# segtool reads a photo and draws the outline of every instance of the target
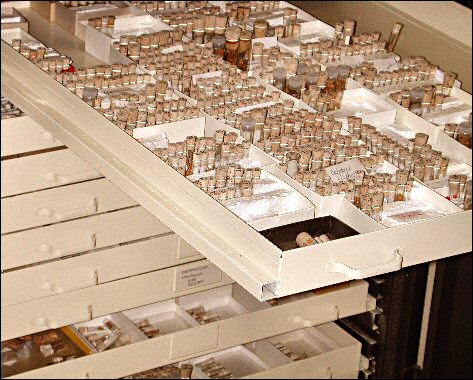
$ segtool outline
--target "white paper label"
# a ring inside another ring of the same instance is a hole
[[[279,17],[272,18],[268,18],[267,20],[269,25],[272,26],[277,26],[283,24],[284,20],[282,16]]]
[[[273,47],[274,46],[278,46],[278,42],[277,37],[266,37],[262,38],[256,38],[252,40],[252,44],[259,42],[264,44],[265,48]]]
[[[234,112],[238,114],[242,114],[243,113],[251,110],[257,108],[266,108],[271,106],[275,104],[277,104],[277,102],[264,102],[266,103],[261,103],[245,107],[239,108],[237,108]]]
[[[397,214],[391,215],[389,217],[394,220],[400,223],[405,223],[412,222],[425,219],[428,218],[428,214],[421,210],[413,210],[411,211],[405,212]]]
[[[175,282],[175,291],[179,291],[184,290],[198,286],[201,286],[211,284],[220,281],[222,277],[222,271],[211,263],[207,263],[196,267],[176,271]]]
[[[399,67],[398,63],[394,57],[390,57],[392,58],[381,59],[377,59],[373,60],[373,63],[375,67],[378,71],[388,71],[390,72],[398,69]]]
[[[183,51],[183,46],[181,45],[176,45],[162,50],[161,53],[166,54],[168,54],[177,51]]]
[[[220,71],[215,71],[213,72],[209,72],[201,74],[197,74],[192,76],[192,80],[194,85],[196,84],[198,78],[209,78],[221,76],[222,72]]]
[[[333,166],[326,168],[326,172],[331,178],[333,182],[338,182],[350,180],[354,179],[356,170],[362,170],[366,172],[364,167],[361,163],[359,159],[355,158]]]
[[[425,182],[424,184],[433,189],[443,188],[444,187],[448,187],[448,184],[449,176],[447,176],[441,178]]]

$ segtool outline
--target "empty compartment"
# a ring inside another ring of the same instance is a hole
[[[146,336],[129,320],[121,313],[115,313],[90,320],[73,326],[91,345],[94,348],[95,352],[101,352],[111,348],[114,348],[146,340]]]
[[[248,313],[248,310],[233,297],[233,285],[229,285],[223,287],[217,288],[202,292],[178,298],[176,302],[188,313],[201,324],[206,324]]]
[[[178,305],[172,300],[161,302],[125,311],[122,313],[137,327],[148,337],[151,338],[187,329],[198,325],[198,323],[192,318]]]
[[[247,376],[269,369],[270,367],[258,357],[247,349],[242,346],[238,346],[229,349],[200,357],[187,361],[182,364],[190,364],[194,366],[192,378],[218,378],[230,373],[232,378],[239,378]]]
[[[320,218],[312,219],[290,224],[285,226],[268,229],[260,232],[261,234],[283,251],[300,248],[296,241],[297,236],[304,231],[312,237],[318,237],[325,234],[330,240],[334,240],[359,234],[358,232],[338,219],[332,216],[326,216]]]

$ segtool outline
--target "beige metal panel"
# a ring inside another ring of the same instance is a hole
[[[315,295],[279,306],[270,307],[266,304],[256,303],[243,304],[249,312],[243,315],[157,337],[146,341],[81,358],[17,375],[11,378],[63,377],[68,378],[116,378],[217,351],[228,349],[237,345],[300,329],[311,325],[303,323],[303,319],[293,318],[290,323],[273,323],[272,318],[282,312],[286,317],[290,315],[296,317],[303,314],[324,315],[326,303],[330,302],[346,312],[359,313],[367,310],[367,283],[360,281],[342,289],[334,289],[323,295]],[[340,333],[338,328],[319,326],[329,339],[332,346],[338,349],[352,347],[352,350],[343,350],[344,354],[333,359],[325,357],[316,362],[308,361],[305,374],[317,363],[317,370],[326,370],[328,363],[332,368],[333,373],[346,373],[345,368],[355,369],[359,365],[360,355],[360,344],[345,333]],[[220,292],[229,286],[201,293],[204,298],[208,295],[212,300],[212,293]],[[234,329],[232,338],[224,330],[229,328]],[[263,324],[272,325],[271,329],[260,329]],[[251,297],[239,297],[238,302],[246,298],[250,301]],[[237,285],[232,286],[241,290],[233,292],[245,292]],[[335,320],[337,316],[333,314],[329,321]],[[266,310],[271,312],[270,320],[267,316]],[[199,292],[194,294],[198,297],[202,295]],[[290,366],[287,370],[292,373]],[[256,305],[256,310],[251,305]]]
[[[60,147],[64,145],[30,118],[31,117],[25,116],[20,117],[1,120],[1,157],[16,155],[53,148]]]
[[[100,178],[102,175],[81,159],[70,150],[68,149],[53,152],[1,161],[2,178],[1,181],[1,196],[5,197],[59,186]]]
[[[2,323],[1,339],[4,340],[45,330],[64,326],[74,323],[86,321],[96,317],[143,305],[210,288],[231,283],[231,279],[206,260],[196,262],[152,272],[75,291],[11,306],[2,307],[1,311]],[[208,271],[215,270],[219,275],[210,279],[207,284],[200,286],[190,286],[177,291],[175,289],[178,274],[182,271],[202,267],[206,267]]]
[[[193,261],[204,258],[175,234],[171,234],[147,239],[147,240],[98,251],[33,267],[8,272],[1,275],[2,287],[2,307],[30,301],[59,294],[68,293],[76,290],[94,286],[123,278]],[[180,258],[184,253],[188,255],[184,258]]]
[[[2,76],[2,88],[8,96],[30,115],[65,142],[81,157],[120,187],[173,230],[225,270],[258,297],[262,297],[264,286],[274,282],[278,271],[277,252],[271,243],[260,237],[257,232],[218,202],[212,199],[146,149],[101,116],[92,108],[38,68],[26,61],[2,41]],[[28,88],[15,79],[17,73],[28,78]],[[37,98],[47,99],[38,103]],[[25,64],[29,70],[22,69]],[[67,112],[63,111],[67,104]]]
[[[131,208],[52,225],[2,236],[1,243],[1,259],[2,270],[28,265],[75,254],[124,243],[128,241],[136,240],[170,232],[171,230],[140,206]]]
[[[306,327],[315,326],[366,311],[368,307],[367,303],[368,285],[364,280],[351,283],[345,288],[323,294],[312,296],[308,298],[274,307],[268,307],[250,314],[246,314],[220,321],[219,336],[219,342],[224,343],[227,348],[246,342],[276,334],[275,330],[285,325],[288,331]],[[239,295],[247,293],[240,291],[236,286],[232,296],[249,310],[256,310],[248,303]],[[316,299],[317,305],[316,311],[313,306]],[[183,301],[177,300],[179,305]],[[243,330],[241,326],[248,326]],[[211,290],[210,294],[216,290]]]
[[[425,221],[421,221],[361,235],[353,236],[319,245],[314,248],[309,247],[283,252],[283,262],[281,277],[281,295],[291,294],[300,289],[308,290],[353,279],[365,278],[398,270],[403,267],[411,266],[445,257],[471,251],[471,238],[472,210]],[[462,239],[452,239],[452,231],[445,226],[450,226]]]
[[[87,216],[132,206],[137,203],[106,179],[96,180],[33,193],[25,194],[1,200],[1,212],[2,220],[1,229],[2,233],[8,233],[20,230]]]

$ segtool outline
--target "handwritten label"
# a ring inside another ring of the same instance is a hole
[[[412,210],[414,211],[410,211],[392,215],[388,216],[392,219],[400,223],[405,223],[412,222],[424,219],[426,219],[428,216],[424,211],[420,210]]]
[[[222,277],[222,271],[212,264],[208,263],[199,266],[181,270],[176,271],[175,280],[175,291],[179,291],[184,290],[198,286],[201,286],[211,284],[220,281]]]
[[[358,159],[351,159],[351,160],[326,168],[326,172],[331,178],[333,182],[338,182],[350,180],[354,179],[356,170],[361,170],[366,171],[364,167]]]
[[[213,72],[209,72],[201,74],[197,74],[192,76],[192,80],[194,85],[196,84],[198,78],[209,78],[221,76],[222,72],[220,71],[215,71]]]
[[[399,67],[398,63],[394,57],[389,57],[391,58],[377,59],[373,60],[373,63],[375,67],[378,71],[388,71],[390,72],[394,70],[397,70]]]
[[[181,45],[176,45],[162,50],[161,53],[166,54],[168,54],[177,51],[183,51],[183,46]]]

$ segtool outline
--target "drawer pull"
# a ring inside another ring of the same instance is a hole
[[[355,269],[348,266],[342,263],[330,263],[326,266],[325,271],[329,273],[337,273],[342,274],[347,277],[351,279],[361,279],[399,270],[401,269],[403,257],[400,254],[400,249],[395,251],[393,260],[387,263],[377,266],[369,268],[363,269]]]
[[[327,367],[327,369],[325,375],[322,375],[322,376],[318,378],[320,379],[333,379],[333,373],[331,367]]]
[[[59,286],[53,283],[48,282],[44,282],[42,285],[43,289],[48,290],[55,294],[67,293],[72,291],[81,289],[98,285],[98,275],[97,271],[94,271],[93,275],[85,281],[71,285],[67,286]]]
[[[57,328],[61,327],[75,323],[81,322],[93,319],[92,307],[88,306],[87,312],[83,314],[78,316],[70,317],[67,319],[60,321],[51,321],[50,319],[42,317],[33,318],[31,321],[31,325],[40,327],[49,328]]]
[[[87,251],[95,249],[97,245],[96,240],[96,235],[92,234],[87,243],[85,243],[73,246],[61,248],[57,248],[52,246],[48,244],[44,244],[37,247],[36,250],[37,252],[49,255],[56,257],[60,257],[70,255]]]
[[[46,179],[50,181],[60,184],[68,184],[76,182],[86,181],[87,180],[94,179],[102,175],[96,170],[91,170],[89,171],[67,175],[62,175],[55,173],[50,172],[45,175]]]
[[[91,205],[76,209],[65,211],[58,211],[48,208],[43,208],[37,209],[36,214],[38,216],[45,216],[50,217],[56,220],[76,218],[86,216],[92,215],[96,213],[98,208],[98,203],[96,199],[94,199]]]
[[[296,323],[304,327],[311,327],[326,323],[340,319],[340,312],[339,307],[335,305],[332,313],[321,317],[316,320],[310,320],[297,316],[292,316],[289,321],[293,323]]]

